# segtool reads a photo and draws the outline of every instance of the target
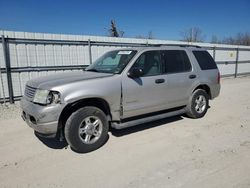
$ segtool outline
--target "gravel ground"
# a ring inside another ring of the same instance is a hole
[[[18,102],[19,101],[15,102],[15,104],[10,104],[8,103],[4,104],[0,104],[0,121],[3,120],[10,119],[14,119],[12,118],[16,119],[19,115],[20,116],[21,111],[20,107],[20,103]]]
[[[211,107],[204,118],[194,120],[180,116],[121,130],[112,130],[109,134],[109,139],[105,145],[96,151],[85,154],[74,153],[65,143],[60,143],[52,139],[44,139],[34,136],[33,131],[21,119],[17,108],[12,106],[1,110],[5,115],[1,113],[0,126],[0,187],[82,187],[122,188],[129,187],[186,188],[250,188],[250,183],[250,76],[236,79],[223,79],[221,95],[210,103]],[[14,115],[7,117],[9,113]]]

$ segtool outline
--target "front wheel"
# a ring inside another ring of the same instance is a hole
[[[97,149],[102,146],[105,142],[107,138],[108,134],[108,123],[107,118],[104,112],[98,108],[89,106],[90,107],[84,107],[80,109],[79,109],[70,116],[67,121],[65,127],[65,137],[69,145],[76,151],[80,153],[84,153],[92,151]]]
[[[188,105],[187,106],[187,116],[191,117],[192,118],[199,118],[203,117],[206,113],[209,105],[208,95],[205,90],[200,89],[198,89],[194,91],[191,97]]]

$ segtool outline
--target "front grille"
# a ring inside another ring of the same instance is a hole
[[[26,85],[25,90],[25,96],[29,98],[34,99],[32,98],[34,97],[36,90],[37,89],[30,86]]]

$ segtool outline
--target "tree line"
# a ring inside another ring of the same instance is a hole
[[[243,45],[250,46],[250,33],[246,32],[245,33],[239,32],[237,35],[229,37],[226,37],[222,39],[219,39],[216,35],[212,36],[211,43],[224,44],[241,45]]]
[[[243,45],[250,46],[250,33],[248,32],[242,33],[244,32],[240,32],[234,36],[224,37],[225,38],[220,38],[215,35],[212,36],[210,41],[211,43],[222,44],[241,45]],[[192,42],[205,42],[206,35],[203,32],[199,27],[192,27],[190,28],[189,28],[180,32],[181,41]],[[123,37],[125,33],[124,31],[120,30],[118,30],[116,24],[114,20],[111,20],[111,25],[110,27],[108,36],[113,37]],[[154,31],[150,31],[149,30],[148,35],[139,35],[135,36],[135,38],[146,39],[153,39],[155,38],[153,32]]]

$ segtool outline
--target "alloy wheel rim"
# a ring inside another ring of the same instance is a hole
[[[79,127],[79,132],[78,130],[79,136],[80,138],[83,143],[88,144],[92,144],[96,142],[101,136],[102,131],[103,129],[103,125],[100,119],[96,116],[88,116],[82,121]]]
[[[195,100],[195,108],[196,112],[201,114],[202,113],[205,111],[206,107],[207,104],[206,99],[203,95],[199,95]]]

